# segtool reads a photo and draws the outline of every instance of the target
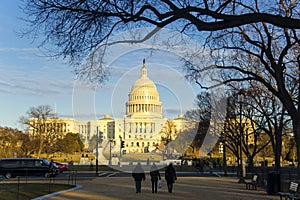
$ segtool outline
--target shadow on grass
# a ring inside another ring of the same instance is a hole
[[[75,186],[64,184],[53,184],[33,183],[9,183],[5,184],[1,184],[0,191],[0,200],[18,200],[16,199],[23,200],[28,200],[41,196],[51,193],[69,189],[74,187]]]

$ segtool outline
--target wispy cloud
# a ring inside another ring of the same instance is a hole
[[[30,77],[23,76],[20,74],[16,74],[9,78],[4,75],[2,75],[0,82],[0,89],[2,89],[2,92],[16,93],[21,94],[32,95],[45,96],[61,94],[71,93],[73,84],[72,81],[66,80],[67,81],[61,80],[56,80],[52,77],[50,80],[45,77],[34,76]]]
[[[5,89],[0,87],[0,93],[12,93],[14,92],[8,89]]]
[[[12,47],[9,47],[5,48],[0,48],[0,51],[5,52],[26,52],[39,51],[39,49],[37,48],[20,48]]]

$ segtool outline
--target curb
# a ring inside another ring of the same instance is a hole
[[[33,200],[43,200],[50,197],[58,195],[63,193],[72,191],[80,189],[84,186],[80,185],[76,185],[76,187],[70,189],[57,192],[52,193],[42,196],[32,199]]]

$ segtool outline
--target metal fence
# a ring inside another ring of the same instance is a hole
[[[2,175],[0,178],[0,182],[2,190],[0,193],[3,192],[7,192],[13,195],[13,197],[7,197],[7,199],[23,199],[22,195],[24,191],[24,188],[26,188],[26,185],[33,184],[43,184],[44,186],[44,190],[45,190],[49,193],[55,192],[54,191],[54,189],[55,185],[59,184],[66,185],[72,187],[72,186],[76,186],[77,182],[77,171],[73,170],[75,171],[70,171],[64,172],[64,173],[57,176],[52,176],[45,178],[46,177],[28,176],[20,176],[15,178],[5,179]],[[5,186],[9,186],[10,187],[5,187]]]

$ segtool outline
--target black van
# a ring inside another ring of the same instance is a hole
[[[0,160],[0,175],[2,175],[6,178],[13,178],[17,176],[42,176],[46,177],[55,176],[57,175],[59,171],[57,167],[57,166],[54,165],[52,172],[50,172],[50,164],[46,159],[36,158],[5,158]]]

